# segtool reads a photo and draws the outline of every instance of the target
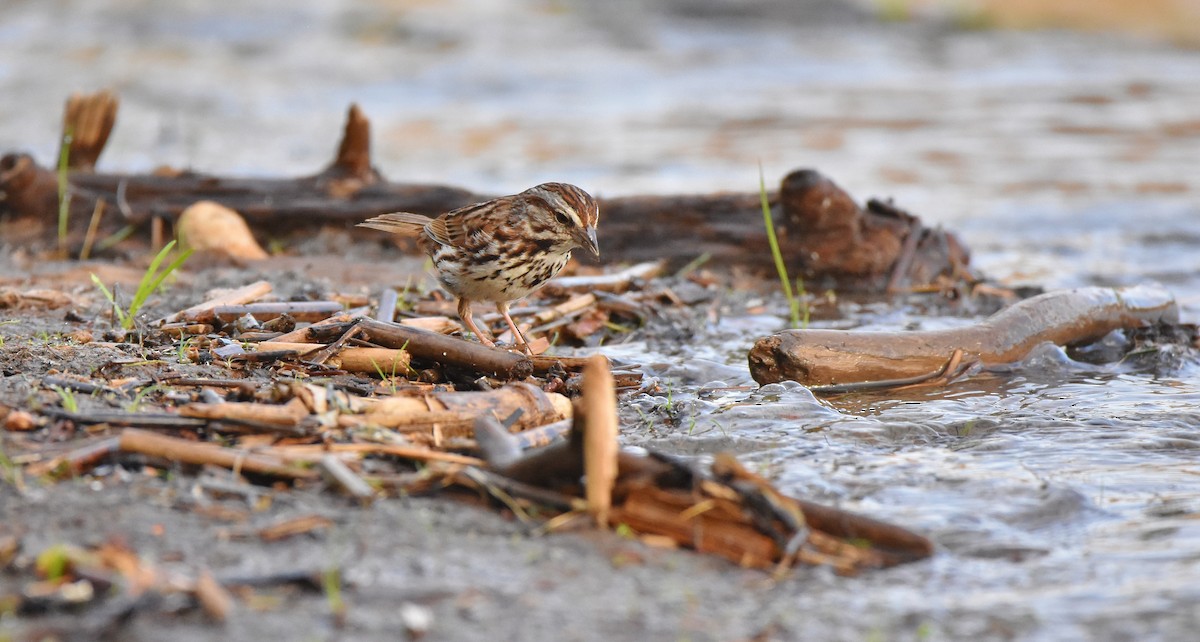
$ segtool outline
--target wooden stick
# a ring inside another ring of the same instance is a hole
[[[635,280],[649,279],[662,273],[666,266],[666,260],[654,260],[636,264],[619,272],[604,275],[560,277],[547,282],[544,288],[547,292],[556,294],[574,291],[594,291],[623,292],[629,289]]]
[[[185,318],[193,318],[204,312],[220,306],[244,304],[257,300],[268,294],[272,291],[272,285],[265,281],[259,281],[225,293],[219,296],[176,313],[157,321],[159,324],[177,322]]]
[[[214,331],[214,326],[209,324],[187,323],[173,323],[171,324],[165,324],[160,328],[163,333],[176,338],[181,338],[185,336],[200,336],[209,334]]]
[[[73,449],[69,452],[46,461],[28,465],[24,471],[32,476],[39,477],[48,473],[54,473],[58,476],[64,478],[77,477],[88,472],[102,461],[119,451],[119,439],[115,437],[110,437],[82,445]]]
[[[842,539],[864,541],[885,552],[896,561],[905,561],[929,557],[933,552],[933,543],[927,538],[892,524],[847,511],[796,498],[789,498],[798,505],[804,515],[807,525],[814,529]]]
[[[577,314],[595,305],[597,298],[593,292],[589,291],[584,293],[575,295],[565,301],[540,312],[534,313],[534,321],[539,324],[548,323],[557,319]]]
[[[491,348],[478,343],[397,324],[384,323],[373,319],[364,318],[358,321],[364,336],[371,342],[388,347],[406,350],[416,360],[437,363],[449,368],[493,377],[504,380],[523,379],[533,374],[533,363],[526,355],[497,348]]]
[[[301,301],[299,302],[274,302],[218,305],[184,315],[182,319],[195,323],[210,323],[216,320],[229,322],[249,314],[260,320],[268,320],[287,314],[299,321],[317,321],[325,319],[344,310],[343,304],[335,301]]]
[[[586,478],[586,496],[589,512],[601,527],[607,526],[612,500],[613,489],[618,471],[618,447],[615,385],[606,358],[600,355],[593,355],[584,371],[583,392],[583,417],[587,427],[584,442],[584,471]]]
[[[582,372],[589,361],[592,357],[555,356],[538,355],[530,357],[533,364],[535,374],[545,374],[554,366],[558,365],[568,372]]]
[[[106,202],[104,198],[98,198],[84,238],[82,249],[78,258],[83,261],[88,259],[93,246],[97,229],[105,209]]]
[[[513,436],[517,441],[518,446],[522,449],[543,447],[560,440],[571,431],[573,419],[565,419],[559,421],[517,433]]]
[[[342,460],[331,454],[325,454],[317,463],[325,478],[347,494],[365,505],[376,498],[376,491],[360,477],[352,471]]]
[[[72,413],[55,408],[46,407],[41,409],[40,413],[68,420],[81,425],[106,424],[117,426],[170,429],[199,428],[205,426],[207,422],[203,420],[166,413],[129,413],[117,411],[89,411],[85,413]]]
[[[541,487],[521,482],[500,474],[480,468],[471,467],[463,470],[461,474],[489,492],[498,489],[511,496],[526,499],[551,508],[565,511],[580,510],[584,502],[578,498]]]
[[[271,449],[272,454],[277,454],[285,460],[293,462],[309,462],[318,461],[325,453],[345,453],[359,455],[387,455],[415,461],[426,462],[436,461],[454,464],[481,466],[484,462],[477,458],[441,451],[419,446],[410,446],[398,444],[372,443],[333,443],[329,444],[276,446]]]
[[[779,557],[779,549],[773,540],[742,520],[729,519],[717,514],[703,513],[688,517],[684,511],[692,506],[693,500],[686,495],[677,494],[651,487],[646,487],[629,495],[623,503],[611,511],[610,518],[613,527],[623,524],[639,532],[666,535],[680,544],[702,552],[719,554],[742,566],[769,569]]]
[[[358,317],[344,313],[311,324],[311,325],[296,329],[269,340],[266,342],[287,343],[322,343],[342,334],[347,330],[349,326],[357,321]],[[330,335],[326,339],[326,333]]]
[[[348,347],[343,349],[336,355],[327,360],[328,365],[348,371],[372,374],[382,373],[386,376],[394,373],[403,375],[409,371],[410,363],[410,355],[404,350],[389,348]],[[264,350],[268,348],[276,350],[291,350],[300,355],[313,354],[325,348],[324,344],[306,343],[286,343],[273,340],[254,344],[253,350]]]
[[[339,417],[339,425],[346,427],[379,426],[397,429],[406,433],[426,433],[432,436],[436,432],[441,438],[472,437],[475,418],[485,414],[506,418],[519,408],[525,410],[511,430],[515,432],[543,425],[569,417],[572,412],[570,399],[555,393],[547,393],[530,384],[518,382],[490,391],[436,392],[413,396],[394,396],[383,399],[369,408],[364,415],[343,415]]]
[[[422,329],[441,334],[451,334],[461,331],[461,325],[456,321],[446,316],[427,316],[423,317],[407,318],[402,319],[397,323],[409,327]]]
[[[389,323],[393,321],[395,316],[398,293],[395,289],[390,288],[386,288],[381,292],[377,311],[374,318],[380,321]]]
[[[311,480],[319,477],[316,471],[288,465],[275,457],[227,448],[208,443],[191,441],[132,428],[127,428],[120,435],[120,449],[124,452],[134,452],[193,465],[214,465],[238,471],[297,480]]]
[[[263,541],[270,542],[280,541],[291,537],[329,528],[334,525],[334,521],[326,516],[312,514],[280,521],[258,530],[257,534]]]
[[[308,410],[300,400],[294,398],[291,402],[281,405],[250,402],[225,402],[217,404],[197,403],[185,404],[179,408],[179,414],[184,417],[200,418],[210,420],[229,420],[241,422],[255,422],[275,425],[294,426],[309,415]]]
[[[229,592],[213,577],[210,571],[203,569],[195,582],[194,590],[195,596],[207,615],[216,622],[222,622],[226,621],[230,612],[233,608],[233,599]]]

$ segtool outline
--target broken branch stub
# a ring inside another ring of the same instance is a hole
[[[74,170],[90,171],[95,165],[108,140],[115,123],[119,102],[117,96],[109,90],[103,90],[93,94],[72,94],[67,100],[64,111],[62,144],[67,146],[67,167]],[[64,151],[60,148],[60,157]]]
[[[601,355],[593,355],[585,366],[583,376],[583,419],[587,427],[584,436],[584,471],[586,479],[585,493],[589,512],[600,526],[607,525],[612,502],[613,489],[618,471],[618,434],[615,384],[606,358]]]
[[[939,369],[957,349],[986,366],[1020,361],[1038,344],[1074,345],[1094,341],[1116,329],[1141,327],[1153,323],[1178,323],[1179,309],[1170,293],[1153,285],[1122,289],[1092,287],[1048,293],[1019,302],[972,326],[943,330],[903,332],[864,332],[833,330],[787,330],[757,340],[748,357],[752,376],[761,385],[790,379],[811,386],[915,377]]]

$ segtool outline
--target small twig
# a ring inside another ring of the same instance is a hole
[[[398,296],[397,291],[391,288],[386,288],[381,293],[377,310],[374,318],[380,321],[387,322],[391,322],[394,320]]]
[[[97,199],[85,236],[79,257],[80,261],[88,259],[95,240],[95,236],[101,219],[105,210],[106,200],[102,197]]]
[[[105,411],[81,413],[73,413],[51,407],[44,407],[38,412],[54,417],[68,420],[80,425],[103,424],[143,428],[174,429],[188,428],[192,429],[204,427],[207,423],[204,419],[188,418],[173,414],[129,413],[110,411]]]
[[[263,540],[269,542],[274,542],[332,527],[335,521],[322,515],[312,514],[280,521],[257,531],[257,535]]]
[[[210,464],[249,473],[300,480],[308,480],[317,478],[316,471],[286,464],[274,457],[219,446],[214,444],[194,442],[137,429],[130,428],[123,431],[120,437],[120,449],[125,452],[134,452],[189,464],[200,465]]]
[[[360,329],[358,325],[353,325],[332,343],[323,349],[319,350],[309,358],[310,362],[318,364],[324,364],[330,357],[338,352],[347,341],[353,338],[360,333]]]
[[[170,374],[159,379],[159,383],[167,383],[178,386],[212,387],[237,389],[239,395],[248,397],[253,395],[257,389],[255,385],[249,381],[236,379],[207,379],[186,377],[178,374]]]
[[[572,430],[573,419],[569,418],[512,435],[521,449],[527,449],[545,446],[564,438]]]
[[[126,219],[133,219],[135,216],[127,199],[128,178],[122,178],[119,182],[116,189],[116,199],[119,210]]]
[[[157,252],[163,245],[164,229],[163,219],[157,216],[156,216],[151,219],[151,248]]]
[[[185,320],[200,322],[209,322],[215,318],[225,322],[232,321],[247,314],[251,314],[261,321],[287,314],[299,321],[315,321],[322,320],[343,311],[343,305],[336,301],[301,301],[299,302],[274,302],[218,305],[194,315],[184,315]]]
[[[99,440],[76,448],[65,454],[53,458],[47,461],[29,465],[24,471],[30,475],[36,477],[49,473],[61,474],[62,477],[75,477],[85,474],[107,458],[119,451],[119,439],[114,437]]]
[[[318,466],[327,479],[347,494],[354,498],[364,505],[374,500],[376,496],[376,491],[360,477],[356,474],[339,458],[332,454],[326,454],[318,461]]]
[[[547,507],[565,511],[578,510],[583,507],[583,500],[561,493],[520,482],[486,470],[474,467],[467,467],[462,470],[463,475],[512,508],[514,503],[513,498],[525,499]],[[525,514],[520,508],[514,510],[518,515]],[[497,492],[502,493],[503,499]]]
[[[42,385],[48,388],[57,387],[74,391],[89,395],[99,393],[113,394],[122,397],[129,397],[128,393],[124,391],[109,387],[87,382],[47,375],[41,381]]]
[[[156,323],[168,323],[175,322],[188,318],[195,318],[205,311],[210,311],[215,307],[249,302],[262,298],[272,291],[272,285],[265,281],[257,281],[186,309],[159,320]]]
[[[561,293],[571,291],[584,291],[593,292],[598,290],[612,292],[619,292],[629,289],[636,280],[644,280],[652,278],[660,274],[666,267],[666,260],[657,260],[639,263],[617,273],[595,276],[584,276],[562,277],[550,280],[544,287],[545,291],[551,293]]]
[[[387,443],[335,443],[310,446],[306,445],[278,446],[271,451],[291,461],[316,461],[325,453],[358,453],[364,455],[382,455],[423,462],[435,461],[473,466],[481,466],[485,463],[477,458],[422,447]]]
[[[230,593],[212,576],[211,572],[206,569],[201,571],[194,584],[194,593],[198,601],[207,615],[215,621],[224,623],[233,607],[233,599]]]
[[[363,319],[359,323],[367,340],[387,347],[405,349],[414,359],[435,362],[454,368],[507,380],[521,380],[533,373],[533,364],[526,355],[488,347],[478,343],[401,325],[384,323],[373,319]]]
[[[900,291],[908,281],[908,272],[916,253],[917,248],[922,235],[923,227],[920,221],[914,217],[910,222],[909,229],[900,252],[893,266],[885,291],[890,294]]]

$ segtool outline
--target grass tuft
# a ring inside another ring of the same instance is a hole
[[[73,391],[67,388],[62,387],[52,384],[51,389],[57,393],[60,398],[62,408],[66,411],[73,414],[77,414],[79,410],[78,402],[74,395]]]
[[[151,262],[143,275],[127,310],[123,310],[116,300],[115,296],[93,272],[91,278],[112,306],[119,320],[121,327],[127,330],[133,329],[137,315],[146,301],[162,284],[165,279],[185,262],[192,254],[194,250],[188,249],[180,253],[159,273],[159,267],[174,247],[177,242],[171,241],[164,246]]]

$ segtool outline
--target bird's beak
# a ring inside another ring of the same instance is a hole
[[[586,248],[595,258],[600,259],[600,251],[599,251],[595,228],[588,228],[582,239],[582,247]]]

